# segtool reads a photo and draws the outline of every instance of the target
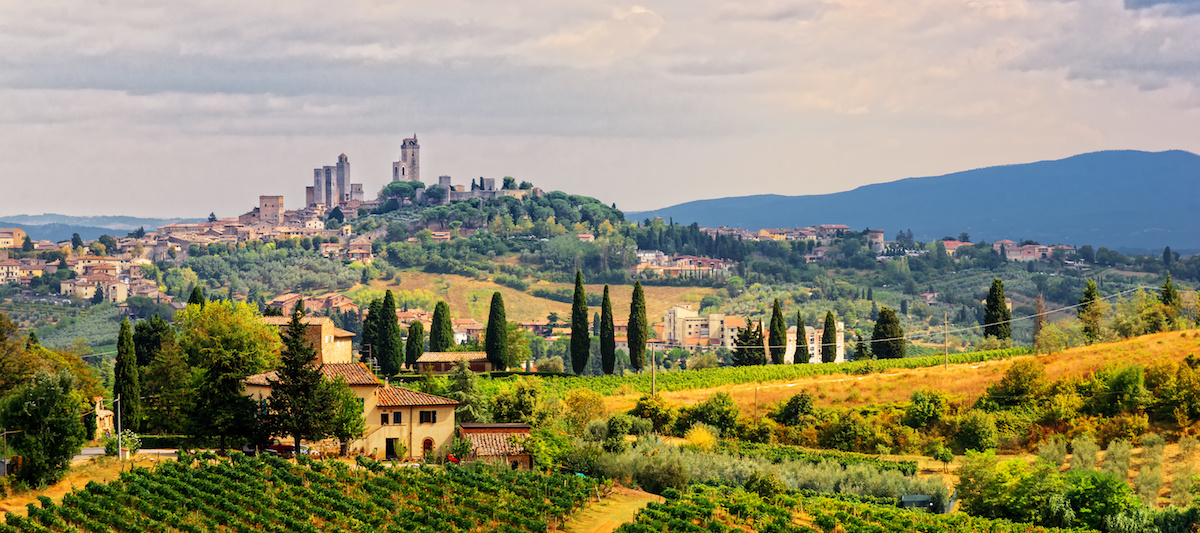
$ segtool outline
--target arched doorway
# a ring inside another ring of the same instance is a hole
[[[422,448],[423,452],[423,457],[428,458],[433,454],[434,445],[434,441],[430,438],[426,438],[423,442]]]

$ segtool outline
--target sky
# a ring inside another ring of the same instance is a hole
[[[314,167],[334,164],[342,152],[352,161],[352,178],[373,195],[388,181],[403,138],[418,134],[424,182],[446,174],[462,185],[477,177],[516,177],[546,189],[589,195],[632,212],[698,199],[756,194],[822,194],[880,182],[1113,149],[1200,151],[1200,0],[820,0],[729,2],[705,0],[621,1],[322,1],[0,0],[0,215],[52,212],[76,215],[235,216],[255,206],[259,194],[283,194],[287,208],[300,207]]]

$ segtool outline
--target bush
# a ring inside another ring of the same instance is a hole
[[[680,456],[673,454],[659,454],[648,457],[642,468],[634,474],[633,478],[644,490],[656,494],[661,494],[668,489],[685,490],[689,481],[689,475],[682,462]]]
[[[1127,479],[1131,459],[1132,445],[1126,440],[1119,439],[1110,442],[1105,455],[1105,460],[1102,466],[1102,470],[1122,480]]]
[[[1072,440],[1071,443],[1072,453],[1071,470],[1090,470],[1094,469],[1096,461],[1096,455],[1099,450],[1099,447],[1094,438],[1088,434],[1084,434]]]
[[[771,498],[786,491],[787,487],[780,479],[777,474],[770,472],[762,472],[756,471],[750,475],[744,485],[745,490],[755,493],[765,498]]]
[[[627,448],[627,444],[625,438],[629,433],[633,423],[628,415],[614,415],[608,419],[606,431],[607,437],[604,442],[604,448],[606,452],[613,453],[619,453],[624,452]]]
[[[118,456],[118,444],[128,449],[131,456],[136,454],[140,450],[142,445],[141,440],[138,435],[129,430],[123,430],[120,434],[120,443],[116,435],[105,436],[102,440],[102,444],[105,450],[106,456]]]
[[[995,448],[998,444],[998,435],[994,417],[989,413],[978,410],[973,410],[960,420],[958,431],[955,436],[957,444],[964,450],[984,451]]]
[[[717,439],[720,431],[705,424],[695,424],[686,432],[685,437],[690,444],[702,451],[711,451],[717,443]]]
[[[647,419],[638,417],[631,418],[632,422],[630,430],[630,434],[638,436],[645,436],[650,434],[653,432],[654,428],[653,422]]]
[[[1037,452],[1039,459],[1043,460],[1057,468],[1062,465],[1066,458],[1067,454],[1067,450],[1066,443],[1060,438],[1052,438],[1044,442],[1039,445]]]
[[[650,420],[655,431],[662,433],[667,433],[674,427],[679,415],[678,411],[675,407],[668,404],[659,396],[644,395],[639,399],[630,414],[636,417]]]
[[[947,403],[943,392],[927,389],[921,389],[912,393],[910,405],[904,413],[903,423],[910,427],[918,429],[923,428],[932,422],[940,421],[945,415]]]

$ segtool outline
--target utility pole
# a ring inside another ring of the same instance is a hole
[[[120,397],[119,394],[115,400],[114,398],[114,404],[117,408],[117,425],[118,449],[118,460],[121,461],[121,455],[123,448],[123,444],[121,432],[121,418]]]

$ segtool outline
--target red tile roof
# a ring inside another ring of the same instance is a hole
[[[478,457],[493,457],[519,455],[530,453],[524,449],[522,435],[511,433],[464,433],[463,438],[469,442],[473,453]]]
[[[379,381],[363,362],[357,363],[344,363],[326,364],[321,367],[322,374],[327,378],[334,380],[341,376],[350,386],[379,386]],[[245,383],[257,386],[271,386],[270,381],[279,379],[276,370],[253,375],[246,378]]]
[[[465,360],[469,362],[480,362],[488,360],[486,352],[426,352],[418,358],[417,363],[457,362],[461,360]]]
[[[456,401],[446,398],[398,387],[385,386],[376,389],[375,393],[378,407],[436,406],[459,405]]]

